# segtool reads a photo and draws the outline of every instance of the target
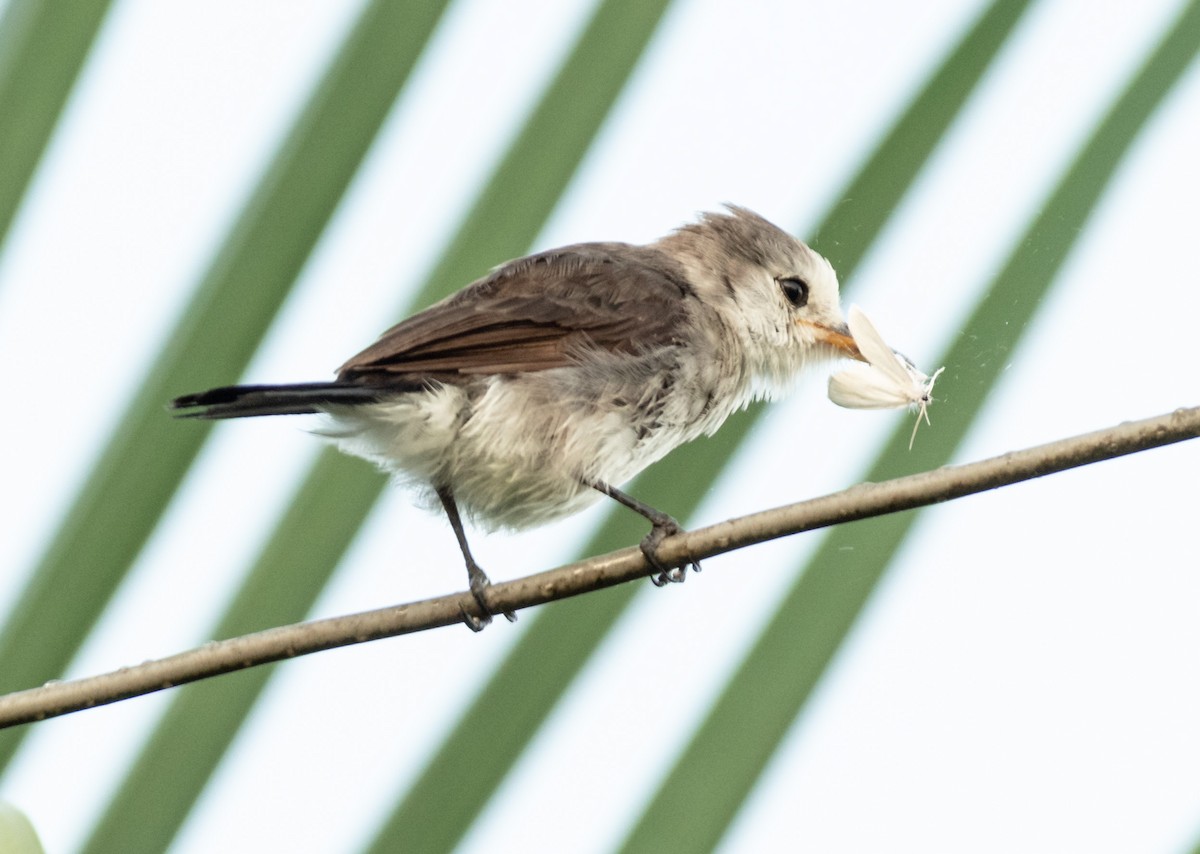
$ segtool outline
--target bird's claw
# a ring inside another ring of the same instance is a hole
[[[470,613],[466,608],[460,604],[460,612],[466,625],[474,632],[482,631],[491,621],[493,612],[486,599],[485,591],[491,584],[490,580],[482,568],[472,562],[468,564],[468,570],[470,591],[479,609],[479,614]],[[516,613],[505,611],[504,615],[509,622],[515,622],[517,618]]]
[[[472,632],[481,632],[491,621],[491,616],[485,611],[482,617],[472,613],[460,601],[459,608],[463,621]]]
[[[668,567],[657,557],[657,550],[664,539],[684,532],[684,530],[673,517],[663,514],[661,518],[652,521],[653,527],[639,545],[644,556],[654,571],[650,578],[654,586],[661,587],[671,583],[681,583],[685,581],[689,566],[698,573],[702,570],[698,561],[686,561],[678,566]]]

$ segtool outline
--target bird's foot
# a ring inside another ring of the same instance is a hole
[[[652,523],[652,529],[639,545],[644,556],[654,571],[650,577],[653,584],[660,587],[670,583],[681,583],[686,580],[686,576],[689,565],[697,574],[702,570],[698,561],[686,561],[679,565],[668,567],[657,556],[658,548],[664,539],[684,532],[684,530],[674,518],[664,513],[656,513],[655,517],[648,517]]]
[[[658,549],[664,539],[685,532],[674,518],[629,495],[605,482],[597,479],[582,479],[582,483],[608,496],[647,519],[652,525],[651,532],[640,542],[640,549],[654,573],[649,577],[655,585],[660,587],[670,583],[683,583],[689,566],[698,573],[701,569],[699,561],[686,561],[676,566],[668,567],[657,556]]]
[[[479,632],[491,622],[493,611],[486,599],[486,589],[491,586],[490,579],[481,567],[471,559],[467,564],[470,591],[479,609],[479,614],[470,613],[466,608],[460,605],[460,611],[467,626],[474,632]],[[517,618],[514,612],[503,612],[507,620],[514,623]]]

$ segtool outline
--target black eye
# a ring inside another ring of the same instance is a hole
[[[784,295],[792,306],[798,308],[806,305],[809,297],[809,285],[803,280],[796,277],[785,277],[777,280]]]

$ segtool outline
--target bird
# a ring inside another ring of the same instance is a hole
[[[419,505],[444,511],[462,553],[478,614],[462,609],[465,622],[478,631],[495,613],[486,600],[490,579],[472,555],[463,525],[464,515],[487,530],[528,528],[566,517],[607,496],[648,519],[652,528],[640,544],[657,585],[684,580],[689,564],[665,567],[655,554],[663,539],[683,531],[676,519],[620,490],[624,483],[683,443],[715,432],[732,413],[753,401],[783,394],[806,365],[841,356],[863,359],[841,313],[837,275],[828,260],[797,238],[746,207],[731,205],[701,215],[651,243],[590,242],[555,248],[503,263],[448,297],[396,324],[338,369],[334,380],[276,385],[231,385],[176,397],[168,406],[180,417],[206,420],[300,414],[325,416],[316,432],[345,452],[369,460],[412,490]]]

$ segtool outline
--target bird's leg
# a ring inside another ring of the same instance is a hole
[[[662,586],[668,583],[682,583],[685,579],[689,565],[697,572],[702,571],[698,561],[689,561],[675,567],[666,567],[657,556],[657,550],[662,541],[668,537],[685,531],[673,517],[654,508],[603,481],[583,479],[584,484],[610,497],[649,520],[652,525],[651,532],[639,543],[641,551],[657,574],[651,576],[652,582],[657,586]]]
[[[438,487],[436,490],[458,542],[465,561],[468,574],[470,591],[482,612],[482,617],[469,613],[463,608],[462,613],[464,621],[472,631],[480,631],[491,621],[492,613],[485,596],[485,590],[491,583],[487,575],[472,556],[457,505],[449,488]],[[505,617],[511,622],[516,622],[516,614],[505,612]]]

